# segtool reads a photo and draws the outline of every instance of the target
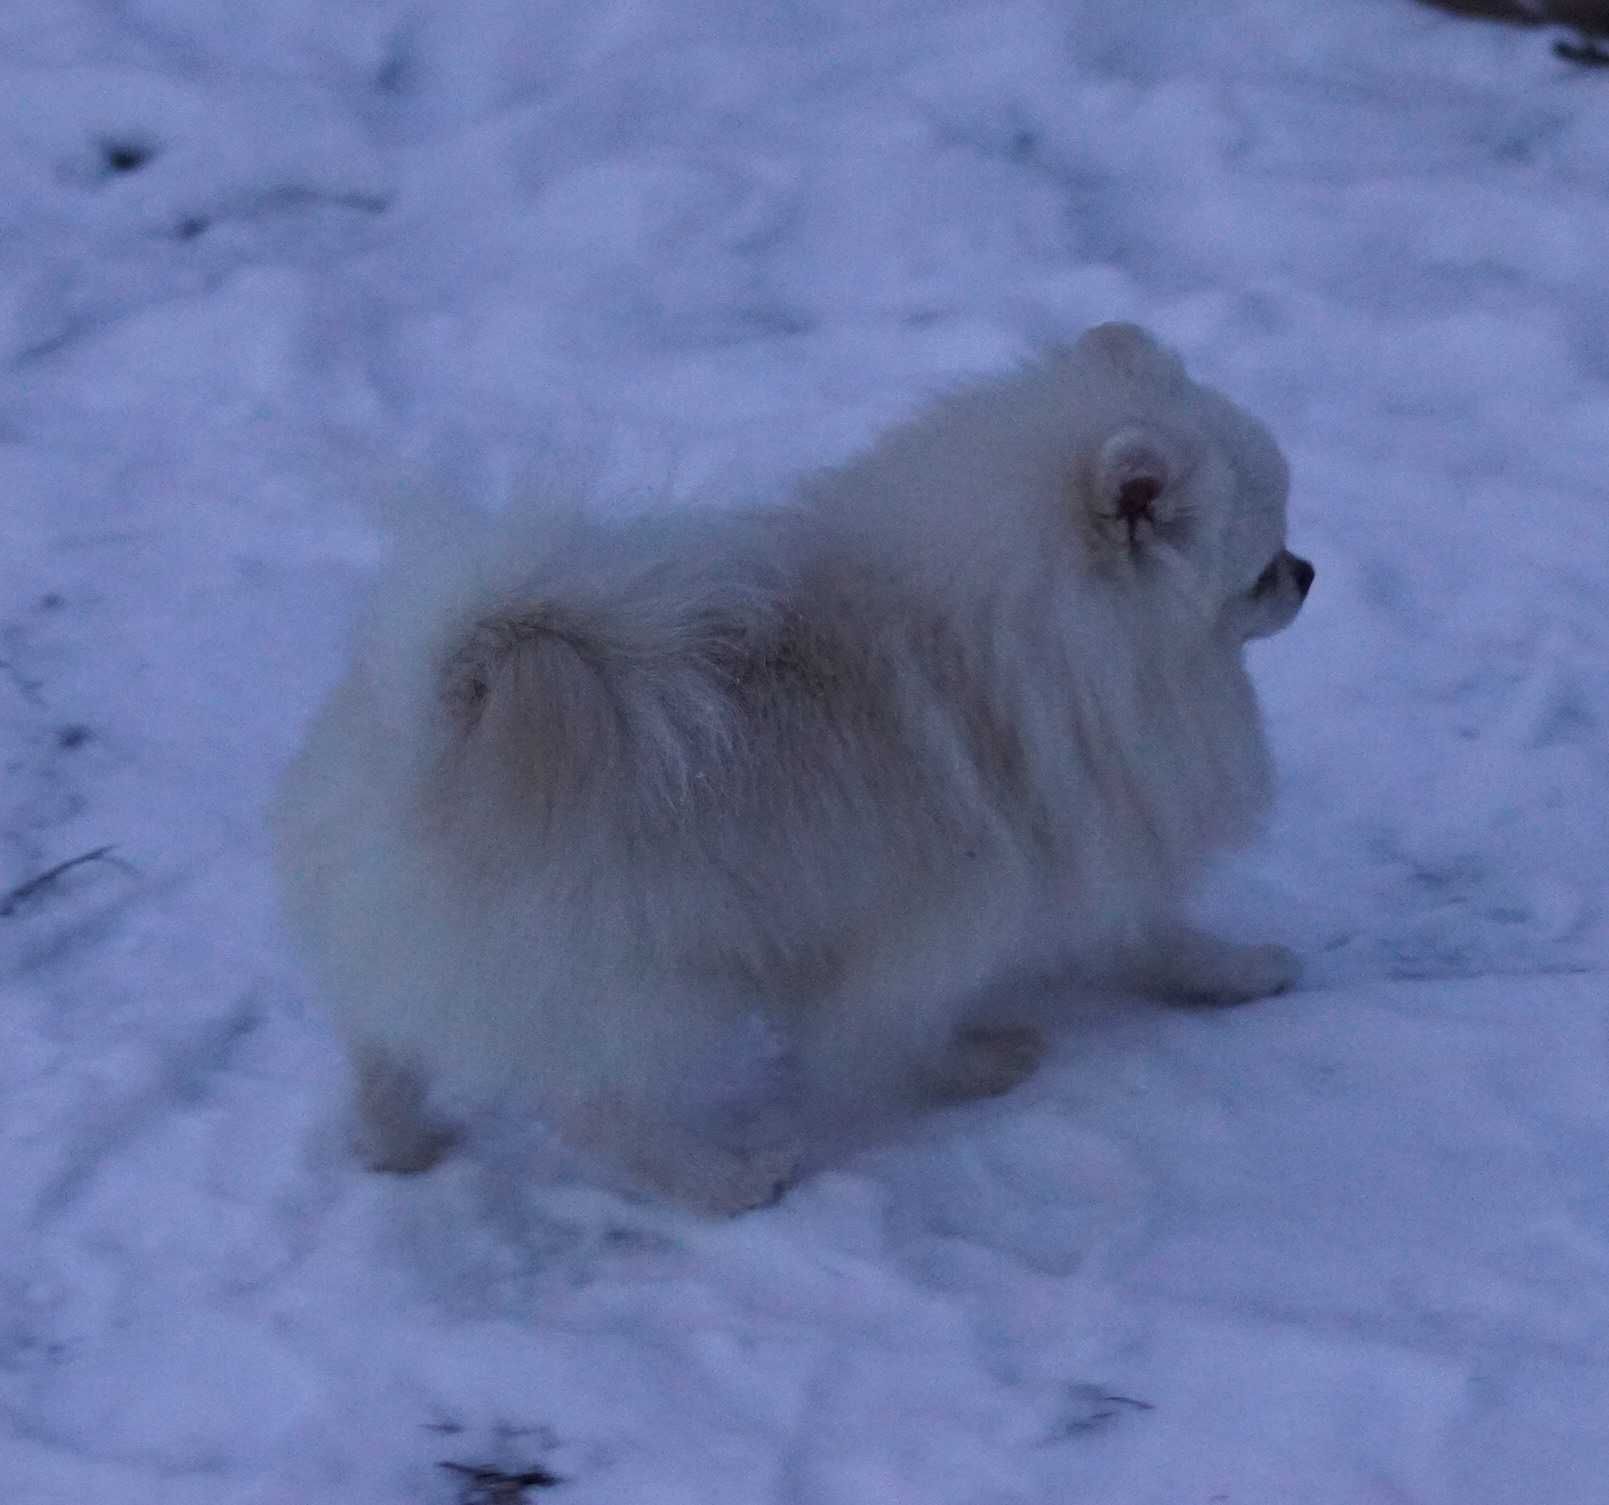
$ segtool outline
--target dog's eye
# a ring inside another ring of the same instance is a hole
[[[1250,597],[1257,598],[1267,595],[1277,587],[1279,579],[1279,556],[1275,556],[1255,581],[1249,593]]]

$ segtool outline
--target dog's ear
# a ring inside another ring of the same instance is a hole
[[[1103,441],[1097,453],[1091,502],[1095,525],[1107,539],[1142,548],[1165,523],[1171,512],[1178,467],[1173,445],[1165,435],[1146,424],[1130,423],[1117,428]]]

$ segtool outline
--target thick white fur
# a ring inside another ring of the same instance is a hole
[[[1267,800],[1270,770],[1242,644],[1291,620],[1312,572],[1283,550],[1286,468],[1268,434],[1135,327],[1109,325],[1015,373],[943,400],[855,462],[812,479],[777,507],[611,519],[552,494],[403,551],[378,588],[349,673],[321,712],[277,804],[278,849],[289,917],[352,1047],[369,1159],[401,1170],[429,1164],[447,1142],[424,1108],[431,1085],[514,1080],[541,1114],[669,1196],[712,1211],[763,1202],[793,1173],[805,1125],[890,1100],[916,1082],[943,1093],[999,1090],[1033,1066],[1028,1031],[968,1029],[975,1000],[1003,970],[1044,960],[1170,992],[1233,1000],[1281,989],[1295,973],[1280,947],[1235,948],[1179,926],[1184,890],[1209,854],[1248,836]]]

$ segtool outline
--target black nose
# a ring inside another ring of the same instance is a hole
[[[1316,572],[1312,564],[1299,556],[1291,555],[1293,573],[1299,593],[1305,599],[1315,578]]]

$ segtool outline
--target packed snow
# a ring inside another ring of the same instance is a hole
[[[1546,32],[1472,23],[1402,0],[1173,0],[1159,7],[1064,0],[638,4],[635,0],[6,0],[0,32],[0,1492],[12,1505],[401,1505],[548,1498],[584,1505],[1584,1505],[1609,1493],[1609,99],[1609,76],[1555,55]],[[1282,776],[1266,839],[1213,877],[1202,906],[1226,931],[1298,948],[1306,984],[1288,997],[1222,1013],[1073,998],[1046,1069],[1006,1099],[922,1118],[743,1219],[712,1224],[589,1186],[534,1126],[495,1125],[426,1177],[372,1177],[349,1154],[339,1048],[276,923],[261,817],[268,793],[324,688],[408,477],[448,458],[491,493],[580,432],[667,503],[770,489],[846,454],[933,391],[1110,317],[1145,322],[1277,432],[1295,467],[1291,544],[1319,568],[1303,617],[1252,655]]]

